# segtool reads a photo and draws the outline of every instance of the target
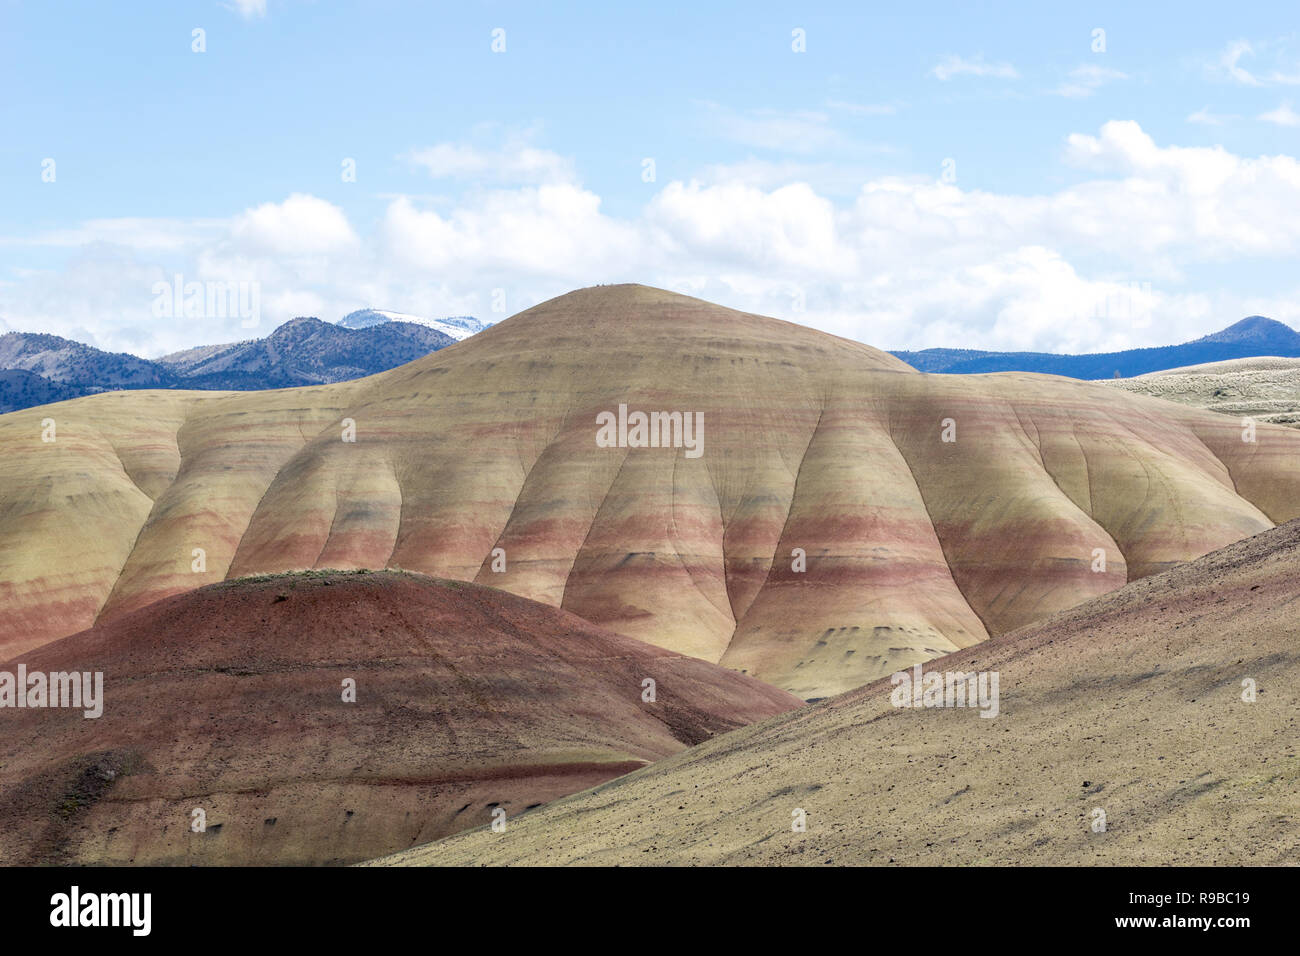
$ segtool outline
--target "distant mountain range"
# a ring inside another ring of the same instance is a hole
[[[0,335],[0,413],[111,390],[161,388],[253,390],[329,383],[362,377],[393,368],[450,345],[484,327],[474,319],[407,321],[396,314],[365,310],[345,318],[357,321],[354,328],[313,318],[296,318],[282,325],[266,338],[194,348],[149,361],[126,353],[111,353],[53,335],[17,332]],[[366,312],[378,317],[366,322]]]
[[[1108,353],[1068,354],[1025,352],[998,352],[938,348],[919,351],[895,351],[891,353],[920,371],[961,374],[1013,371],[1035,372],[1091,380],[1120,377],[1124,378],[1185,366],[1258,356],[1300,357],[1300,334],[1285,324],[1262,316],[1250,316],[1219,332],[1185,344]]]
[[[110,390],[152,388],[255,390],[337,382],[385,371],[474,335],[491,325],[469,316],[429,319],[393,311],[369,308],[353,312],[334,323],[312,318],[294,318],[263,339],[192,348],[151,361],[124,353],[111,353],[53,335],[15,332],[0,336],[0,413]],[[1126,378],[1191,365],[1262,356],[1300,357],[1300,333],[1280,322],[1253,315],[1217,333],[1186,344],[1109,353],[1067,354],[940,349],[890,353],[920,371],[959,374],[1011,371],[1038,372],[1082,379]]]
[[[242,393],[234,417],[227,401],[169,389],[0,415],[0,581],[7,583],[0,618],[0,660],[126,615],[198,585],[295,569],[402,567],[543,598],[607,630],[738,671],[805,698],[828,697],[1011,631],[1300,515],[1300,432],[1260,422],[1258,443],[1243,442],[1240,419],[1077,380],[1046,375],[926,376],[888,353],[826,333],[641,285],[589,287],[546,301],[441,352],[364,379],[276,394]],[[662,429],[624,428],[616,443],[598,441],[596,415],[617,409],[617,418],[667,408]],[[800,542],[813,542],[805,574],[783,561]],[[38,437],[47,413],[60,426],[57,455]],[[344,414],[356,416],[360,445],[340,442]],[[352,648],[392,642],[363,631],[346,635]],[[206,572],[192,570],[191,549],[206,545]],[[256,599],[252,622],[267,620],[267,598]],[[559,687],[553,701],[562,708],[572,689]],[[450,680],[471,680],[458,661]]]
[[[181,387],[192,388],[254,390],[336,382],[365,376],[390,369],[452,344],[457,339],[422,325],[404,322],[391,322],[360,329],[351,329],[314,318],[298,318],[283,324],[267,338],[225,345],[205,346],[167,355],[157,361],[175,374]]]

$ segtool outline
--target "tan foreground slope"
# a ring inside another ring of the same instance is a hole
[[[0,864],[320,864],[358,861],[423,842],[599,783],[722,732],[800,706],[798,699],[742,675],[598,629],[568,613],[490,588],[399,573],[316,572],[223,583],[177,596],[0,665],[7,674],[102,673],[102,715],[88,720],[83,708],[0,709]],[[645,701],[644,681],[654,680],[654,702]],[[195,808],[203,811],[203,832],[195,832]]]
[[[466,341],[390,372],[341,385],[261,393],[132,392],[92,397],[0,417],[0,648],[13,654],[185,590],[233,576],[319,567],[401,568],[490,584],[568,610],[616,632],[741,670],[809,699],[843,692],[893,670],[980,642],[1300,515],[1300,433],[1264,424],[1250,443],[1232,419],[1083,382],[1030,374],[924,376],[879,350],[792,324],[641,286],[587,288],[538,305]],[[676,412],[703,426],[679,447],[600,446],[597,423],[624,404],[630,413]],[[55,441],[41,441],[47,418],[58,429]]]
[[[474,831],[379,862],[403,864],[1069,864],[1300,864],[1300,659],[1300,522],[1270,531],[1017,632],[930,663],[926,670],[1000,673],[1000,706],[994,719],[963,708],[895,708],[889,680],[720,737],[626,777],[525,814],[501,833]],[[795,810],[805,812],[806,833],[793,832]],[[1244,681],[1253,682],[1256,698],[1246,703]]]

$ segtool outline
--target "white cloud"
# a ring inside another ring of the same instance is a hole
[[[957,75],[967,75],[1008,79],[1015,79],[1019,77],[1018,71],[1009,63],[989,63],[984,60],[983,55],[980,54],[969,60],[958,55],[947,55],[930,71],[931,75],[942,81],[946,81]]]
[[[1208,106],[1189,114],[1186,118],[1186,122],[1203,125],[1219,126],[1231,120],[1237,119],[1236,115],[1226,114],[1216,114],[1211,112]]]
[[[358,240],[342,210],[328,202],[309,195],[295,193],[281,203],[265,203],[238,216],[233,223],[230,233],[236,242],[245,243],[257,251],[282,256],[314,255],[336,251],[354,246]]]
[[[267,10],[267,0],[233,0],[227,7],[236,11],[242,16],[249,19],[265,17]]]
[[[751,311],[766,312],[877,345],[1102,350],[1194,338],[1247,313],[1244,297],[1203,278],[1208,266],[1292,262],[1300,253],[1300,163],[1290,155],[1242,157],[1222,148],[1160,146],[1135,122],[1109,122],[1094,133],[1068,136],[1061,158],[1083,173],[1081,181],[1036,195],[1003,194],[919,176],[869,175],[834,197],[814,181],[821,162],[720,165],[701,178],[660,183],[637,214],[610,215],[596,192],[575,182],[526,183],[472,191],[434,205],[406,195],[384,202],[376,227],[359,237],[341,209],[318,197],[299,194],[259,205],[218,224],[208,220],[100,220],[44,239],[56,255],[71,248],[73,258],[57,267],[8,273],[0,287],[0,320],[15,328],[49,331],[108,347],[157,354],[190,345],[249,337],[237,323],[150,320],[151,285],[160,279],[256,280],[261,286],[262,334],[298,313],[333,319],[366,304],[431,315],[490,313],[494,289],[505,289],[509,314],[569,289],[601,282],[638,281],[685,291]],[[794,314],[795,292],[808,311]]]
[[[1087,200],[1090,207],[1080,213],[1079,223],[1098,226],[1108,221],[1116,231],[1112,242],[1135,251],[1166,249],[1199,261],[1225,261],[1234,256],[1288,256],[1300,251],[1300,221],[1284,210],[1300,201],[1300,162],[1288,155],[1242,158],[1218,147],[1158,147],[1135,122],[1105,123],[1099,137],[1073,135],[1068,138],[1067,159],[1085,166],[1122,175],[1124,179],[1086,184],[1064,193]]]
[[[815,160],[807,158],[771,160],[750,157],[738,162],[706,165],[694,179],[706,185],[717,185],[727,183],[773,189],[794,183],[808,184],[819,192],[840,197],[855,195],[863,183],[872,177],[873,170],[864,164]]]
[[[854,251],[838,240],[834,205],[801,182],[768,191],[736,183],[704,186],[697,182],[671,182],[650,202],[645,218],[676,256],[699,261],[714,261],[733,267],[744,265],[761,273],[769,268],[796,269],[815,275],[836,275],[851,272],[855,264]]]
[[[1128,79],[1128,75],[1120,71],[1092,64],[1084,64],[1071,71],[1066,81],[1054,92],[1058,95],[1073,98],[1082,98],[1090,96],[1099,88],[1110,82]]]
[[[1252,87],[1300,85],[1300,70],[1293,56],[1287,57],[1290,40],[1285,38],[1260,44],[1258,48],[1249,41],[1242,39],[1232,41],[1213,63],[1207,64],[1207,72],[1212,75],[1226,78],[1241,85]],[[1274,61],[1274,68],[1264,74],[1246,68],[1242,63],[1243,58],[1255,58],[1258,53],[1271,55]]]
[[[1181,320],[1204,317],[1208,308],[1193,296],[1171,296],[1152,289],[1150,283],[1084,277],[1057,252],[1040,246],[1019,246],[982,261],[932,274],[928,282],[915,281],[922,275],[892,274],[887,282],[864,292],[864,306],[877,322],[897,315],[909,328],[905,338],[893,340],[916,342],[918,347],[942,346],[977,339],[982,347],[998,349],[1040,349],[1080,352],[1117,350],[1178,333],[1157,320],[1175,312]]]
[[[1289,103],[1283,103],[1273,110],[1259,115],[1259,119],[1276,125],[1290,127],[1300,126],[1300,114],[1296,113]]]
[[[121,218],[88,220],[74,229],[58,229],[23,237],[0,237],[0,245],[36,247],[77,248],[96,243],[106,243],[143,250],[173,251],[199,245],[215,240],[225,233],[229,225],[228,221],[217,219],[199,219],[189,220],[161,218],[119,217]]]
[[[1300,329],[1300,287],[1288,290],[1280,295],[1249,297],[1244,300],[1240,308],[1242,315],[1263,315],[1290,324],[1293,328]]]
[[[519,143],[494,150],[484,150],[468,144],[445,143],[411,151],[404,156],[407,161],[424,168],[434,179],[472,179],[477,181],[535,183],[575,182],[577,178],[571,160],[550,151]]]
[[[616,266],[622,257],[636,255],[635,226],[602,215],[599,195],[572,184],[552,184],[486,193],[444,215],[436,211],[420,209],[408,199],[401,198],[389,204],[380,230],[383,255],[397,262],[439,274],[461,274],[469,284],[476,280],[499,286],[513,276],[544,277],[587,284]]]
[[[1218,69],[1229,78],[1238,83],[1249,86],[1258,86],[1263,84],[1250,71],[1240,65],[1240,61],[1243,56],[1253,56],[1254,51],[1250,43],[1245,40],[1237,40],[1230,43],[1220,56],[1216,65]]]

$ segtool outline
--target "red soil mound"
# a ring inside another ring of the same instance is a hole
[[[10,863],[337,863],[370,858],[491,821],[498,807],[510,818],[531,806],[598,784],[721,732],[797,707],[798,699],[740,674],[599,629],[567,612],[490,588],[403,573],[316,572],[229,581],[165,600],[0,665],[6,672],[103,672],[104,714],[87,720],[80,709],[0,709],[0,859]],[[643,701],[644,680],[655,681],[655,701]],[[194,809],[203,810],[206,830],[192,830]],[[343,687],[355,680],[355,702],[344,702]]]

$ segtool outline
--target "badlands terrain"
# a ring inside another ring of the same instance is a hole
[[[1002,635],[1300,516],[1300,433],[1264,423],[1251,443],[1233,418],[1096,384],[1025,373],[955,376],[922,374],[884,352],[800,326],[633,284],[590,288],[553,299],[434,354],[368,379],[256,393],[131,391],[89,397],[0,416],[0,658],[12,657],[88,628],[111,626],[156,601],[231,578],[317,568],[393,568],[485,584],[572,612],[604,629],[746,673],[807,700],[839,694],[901,669]],[[700,456],[669,448],[599,447],[596,418],[620,407],[703,415]]]
[[[361,380],[261,392],[126,390],[0,415],[0,671],[103,671],[108,701],[100,718],[65,709],[8,709],[0,753],[0,859],[22,863],[733,863],[1283,863],[1297,852],[1297,661],[1292,631],[1300,585],[1300,432],[1264,422],[1249,436],[1233,416],[1101,384],[1027,373],[924,375],[876,348],[644,286],[602,286],[563,295],[414,362]],[[1000,674],[999,710],[894,708],[887,675],[939,659],[931,668]],[[678,413],[696,429],[679,447],[642,447],[597,425],[630,411]],[[504,812],[506,830],[482,829]]]
[[[1300,858],[1300,656],[1294,623],[1300,610],[1300,522],[1293,522],[934,663],[935,670],[1000,672],[1001,700],[997,718],[983,720],[977,710],[895,708],[889,679],[719,737],[615,781],[525,814],[502,832],[477,830],[379,862],[399,865],[576,864],[924,865],[928,864],[1079,865],[1295,865]],[[794,832],[794,811],[803,810],[807,831]]]
[[[9,864],[322,864],[361,861],[456,832],[597,784],[731,729],[798,707],[800,700],[738,673],[607,632],[565,612],[491,588],[397,572],[313,572],[229,581],[170,598],[7,662],[6,672],[103,672],[107,698],[100,717],[87,720],[80,709],[6,709],[0,744],[0,861]],[[202,830],[192,829],[196,807],[204,813]],[[653,700],[645,700],[644,681],[654,681]],[[345,700],[345,681],[353,681],[354,700]]]

